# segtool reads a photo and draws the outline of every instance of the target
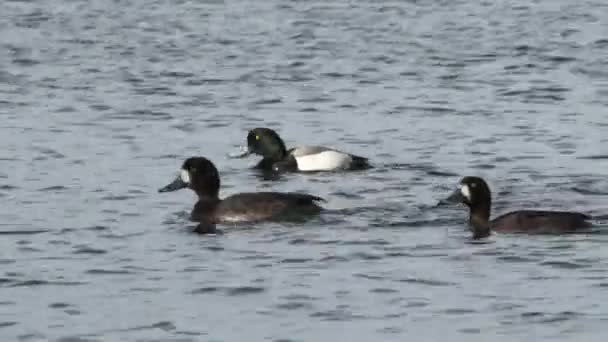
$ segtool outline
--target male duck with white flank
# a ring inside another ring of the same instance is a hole
[[[367,158],[358,156],[330,148],[319,146],[303,146],[287,149],[283,141],[280,137],[274,130],[267,128],[256,128],[249,131],[247,137],[247,148],[245,152],[239,156],[243,157],[252,154],[262,155],[263,159],[257,164],[256,168],[267,171],[282,172],[303,172],[353,170],[359,170],[366,169],[371,167]]]

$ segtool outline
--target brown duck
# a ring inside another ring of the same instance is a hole
[[[227,223],[292,220],[301,220],[318,213],[323,209],[315,202],[324,201],[322,198],[308,194],[272,192],[240,193],[232,195],[223,199],[219,199],[220,179],[217,169],[211,161],[203,157],[193,157],[187,159],[182,165],[180,172],[175,180],[158,191],[161,192],[168,192],[186,188],[193,190],[198,195],[198,200],[191,213],[191,220],[200,223],[195,232],[204,233],[214,233],[216,223]]]
[[[491,190],[483,178],[468,176],[461,180],[457,189],[443,202],[462,203],[469,207],[470,211],[469,222],[472,229],[474,238],[485,238],[493,231],[505,233],[559,234],[576,231],[585,228],[591,227],[590,216],[579,212],[556,211],[524,210],[508,212],[490,221],[491,203]]]

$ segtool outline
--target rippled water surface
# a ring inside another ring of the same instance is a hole
[[[608,3],[598,0],[485,1],[160,1],[6,0],[0,6],[0,330],[2,341],[333,341],[340,338],[356,341],[574,341],[606,341],[608,314],[608,236],[605,232],[608,206]],[[197,236],[186,218],[195,198],[189,191],[159,194],[155,191],[173,178],[184,157],[201,154],[213,160],[221,171],[223,196],[241,191],[305,191],[326,197],[329,212],[304,224],[262,224],[243,228],[223,227],[223,236]],[[573,209],[600,216],[596,233],[562,236],[495,235],[482,243],[471,242],[464,208],[435,206],[457,183],[461,175],[483,175],[495,191],[494,213],[520,208]],[[297,143],[329,145],[372,158],[375,169],[347,174],[290,175],[267,181],[248,169],[256,159],[230,159],[225,156],[245,141],[246,131],[259,125],[278,129],[290,147]]]

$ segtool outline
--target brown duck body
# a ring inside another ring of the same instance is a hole
[[[522,233],[520,232],[543,234],[554,234],[565,233],[578,230],[582,228],[587,228],[592,225],[587,221],[592,218],[585,214],[575,212],[559,211],[544,211],[522,210],[520,211],[515,211],[504,214],[493,219],[490,223],[490,229],[497,232],[508,233]]]
[[[307,194],[293,193],[263,192],[257,193],[241,193],[230,196],[222,200],[201,199],[195,205],[191,214],[191,220],[198,222],[222,223],[253,222],[298,219],[313,214],[318,213],[323,209],[315,202],[324,200],[319,197]]]

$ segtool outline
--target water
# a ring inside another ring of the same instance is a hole
[[[608,7],[604,1],[516,1],[504,2],[436,1],[128,1],[3,1],[0,13],[0,280],[0,337],[8,341],[328,341],[343,337],[356,341],[450,340],[455,341],[605,341],[608,312],[608,238],[600,221],[598,233],[564,236],[499,235],[483,243],[471,243],[464,208],[435,208],[437,201],[449,193],[462,175],[483,175],[495,191],[494,214],[517,208],[579,209],[605,219],[608,212],[608,137]],[[195,199],[191,192],[159,194],[155,191],[173,178],[185,156],[205,155],[221,169],[223,196],[242,191],[305,191],[325,197],[331,212],[303,225],[261,224],[215,236],[194,236],[186,216]],[[326,144],[372,158],[376,169],[344,175],[290,175],[275,181],[261,179],[248,169],[256,159],[235,160],[225,157],[245,142],[246,130],[260,125],[278,129],[290,147],[297,143]]]

